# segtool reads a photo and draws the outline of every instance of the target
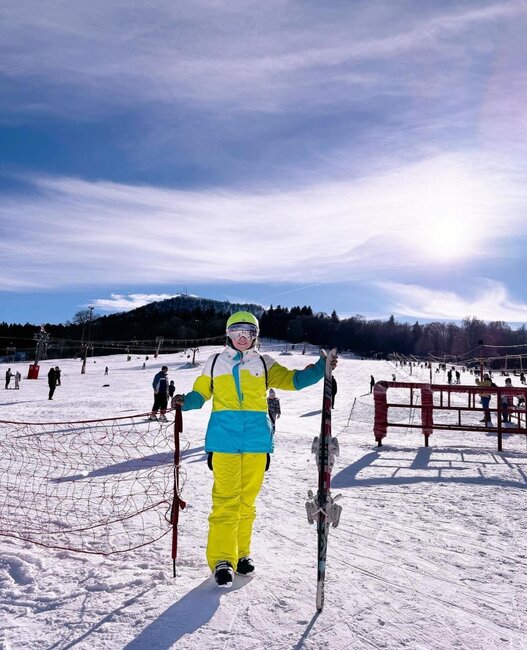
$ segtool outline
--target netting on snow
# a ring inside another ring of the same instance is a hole
[[[414,395],[414,401],[413,405],[408,405],[408,391],[403,389],[391,389],[390,394],[390,402],[400,404],[400,408],[390,410],[390,421],[400,424],[413,424],[420,423],[420,395],[417,391]],[[372,395],[363,395],[354,399],[349,415],[346,427],[361,425],[361,430],[367,430],[371,431],[373,436],[373,425],[375,413],[375,407]]]
[[[169,522],[174,480],[173,424],[161,426],[156,422],[145,422],[145,415],[80,422],[44,423],[23,423],[0,421],[0,534],[54,548],[107,555],[130,550],[152,543],[170,532]]]

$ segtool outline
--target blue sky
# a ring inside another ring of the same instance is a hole
[[[468,316],[517,324],[527,322],[527,296],[525,291],[527,131],[527,1],[308,1],[111,1],[44,3],[21,0],[0,9],[0,322],[63,322],[90,304],[101,314],[128,309],[184,291],[206,297],[291,306],[309,304],[317,311],[405,320],[458,320]]]

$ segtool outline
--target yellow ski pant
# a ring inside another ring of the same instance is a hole
[[[240,558],[249,556],[253,523],[256,515],[255,501],[262,486],[267,458],[265,453],[228,454],[213,452],[213,470],[214,482],[212,492],[212,509],[209,519],[209,528],[207,550],[207,559],[210,569],[214,570],[216,563],[221,560],[228,560],[235,570]]]

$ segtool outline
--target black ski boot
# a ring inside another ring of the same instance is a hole
[[[255,571],[255,566],[252,558],[248,557],[239,558],[236,569],[236,573],[245,576],[250,574]]]
[[[220,561],[216,564],[214,574],[214,578],[216,582],[219,587],[227,588],[231,586],[233,581],[234,574],[232,566],[230,562],[226,561]]]

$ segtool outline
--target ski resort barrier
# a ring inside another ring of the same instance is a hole
[[[373,392],[375,410],[374,427],[374,435],[379,448],[390,427],[422,429],[426,448],[429,444],[429,438],[433,431],[438,429],[447,430],[497,432],[498,451],[503,451],[503,433],[527,435],[527,388],[424,384],[418,383],[379,381],[375,384]],[[480,417],[484,412],[478,404],[482,392],[491,395],[491,404],[495,396],[497,406],[487,409],[497,417],[496,426],[486,426],[480,421],[469,420],[470,415],[476,414]],[[518,399],[521,404],[506,409],[511,418],[511,422],[503,423],[502,396],[511,396]],[[406,409],[405,419],[401,421],[389,421],[389,409]],[[388,401],[388,391],[392,389],[396,390],[396,396],[400,401]],[[420,412],[420,423],[412,421],[416,412]],[[466,398],[463,405],[463,394]]]
[[[48,423],[0,421],[0,535],[51,548],[93,554],[109,555],[133,550],[153,543],[172,532],[172,552],[174,560],[177,547],[177,517],[184,504],[179,495],[179,433],[182,428],[181,413],[176,413],[176,421],[163,425],[157,421],[149,422],[146,414],[106,419]],[[194,452],[202,454],[201,447]]]

